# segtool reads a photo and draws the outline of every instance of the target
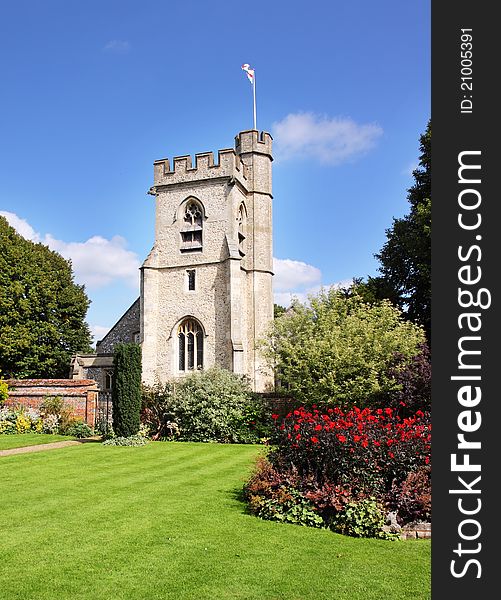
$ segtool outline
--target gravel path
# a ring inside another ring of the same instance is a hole
[[[98,441],[100,438],[84,438],[80,440],[72,440],[36,445],[10,449],[0,451],[0,457],[3,456],[41,451],[67,447],[93,441]]]

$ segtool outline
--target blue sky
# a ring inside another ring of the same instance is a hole
[[[418,140],[430,116],[430,4],[422,0],[283,2],[126,1],[20,0],[3,4],[0,25],[0,210],[23,235],[43,242],[73,261],[77,282],[84,283],[92,303],[87,320],[99,339],[138,295],[138,267],[153,245],[154,199],[146,193],[151,184],[155,159],[231,147],[236,133],[252,127],[252,88],[240,67],[247,62],[256,70],[257,127],[271,132],[274,138],[274,243],[276,300],[286,304],[292,292],[300,297],[318,287],[377,273],[377,262],[373,256],[385,242],[385,228],[408,211],[406,195],[419,154]]]

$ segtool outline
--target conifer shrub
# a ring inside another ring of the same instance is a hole
[[[140,346],[136,344],[119,344],[115,347],[113,360],[114,372],[114,383],[112,391],[113,421],[113,429],[116,435],[122,437],[130,437],[138,433],[140,426],[141,394],[141,353]]]

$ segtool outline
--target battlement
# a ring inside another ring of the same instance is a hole
[[[195,154],[194,166],[190,155],[174,157],[171,164],[168,158],[154,161],[154,187],[226,177],[239,179],[245,186],[248,174],[247,168],[239,155],[243,154],[254,153],[271,156],[271,135],[263,131],[260,136],[258,130],[250,130],[239,133],[235,138],[235,148],[223,149],[218,151],[217,163],[215,162],[213,152],[205,152]]]
[[[272,137],[268,132],[262,131],[261,133],[257,130],[249,130],[238,133],[235,139],[235,147],[237,154],[254,153],[268,155],[272,160]]]
[[[174,157],[172,163],[172,169],[169,159],[162,159],[154,162],[154,185],[171,185],[177,183],[189,182],[224,177],[233,177],[238,174],[245,179],[244,166],[239,157],[233,149],[223,149],[218,152],[218,159],[215,163],[213,152],[209,152],[199,153],[195,155],[195,165],[192,164],[192,159],[190,155],[184,156]]]

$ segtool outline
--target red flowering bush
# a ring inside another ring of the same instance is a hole
[[[273,447],[266,459],[262,459],[244,490],[251,512],[263,518],[317,526],[324,525],[351,535],[392,538],[383,528],[384,520],[383,507],[388,512],[395,512],[398,520],[402,524],[415,520],[427,520],[431,517],[430,466],[431,434],[430,414],[420,411],[402,418],[394,408],[353,408],[345,411],[338,407],[323,411],[301,407],[291,411],[284,417],[274,413],[275,429],[271,440]]]
[[[333,484],[337,486],[349,485],[353,494],[359,496],[369,492],[382,498],[395,482],[402,482],[410,472],[430,463],[431,424],[429,414],[418,411],[412,416],[401,418],[393,408],[377,409],[355,408],[345,411],[339,408],[329,408],[324,413],[316,409],[299,408],[291,412],[281,421],[275,414],[276,427],[272,441],[276,448],[270,454],[270,461],[279,472],[296,472],[303,481],[314,480],[318,486]]]

